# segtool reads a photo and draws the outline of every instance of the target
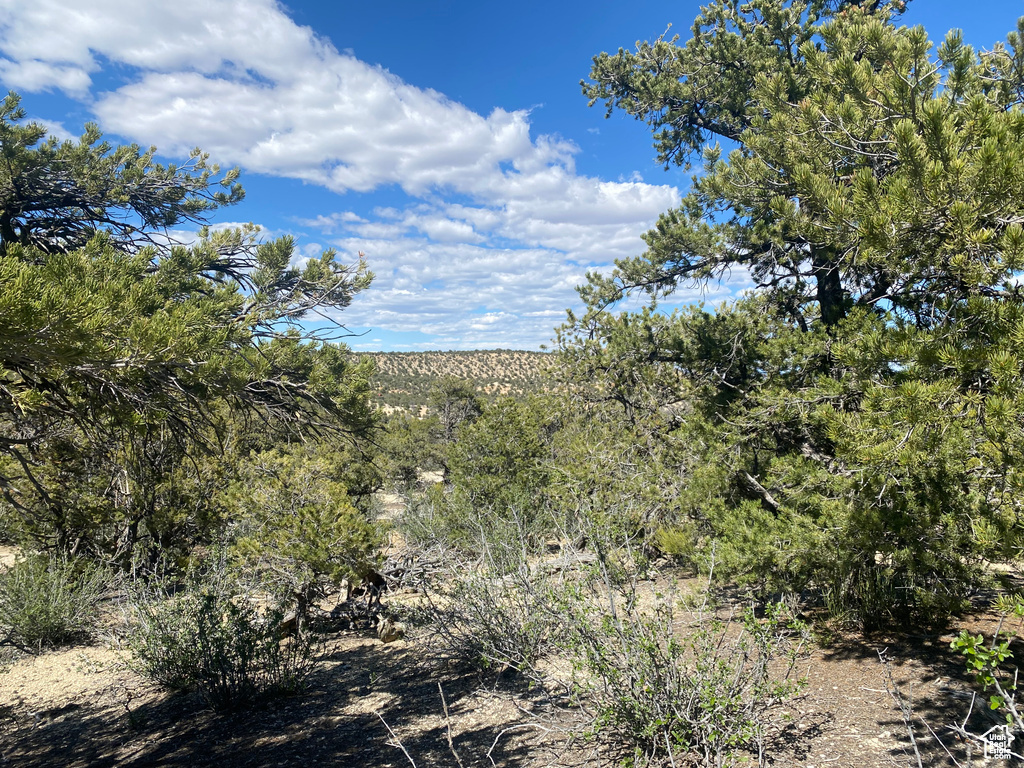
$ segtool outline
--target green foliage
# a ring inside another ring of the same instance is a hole
[[[97,624],[99,604],[109,586],[110,573],[81,559],[63,559],[41,555],[33,555],[20,560],[5,571],[0,571],[0,630],[3,634],[3,641],[22,649],[37,652],[46,647],[55,647],[88,639]]]
[[[664,422],[659,414],[635,415],[630,423],[615,408],[593,404],[578,410],[565,407],[558,415],[558,430],[552,437],[548,464],[550,468],[546,496],[559,531],[570,540],[587,543],[594,551],[602,552],[633,545],[647,553],[657,545],[655,540],[658,529],[667,525],[685,528],[690,522],[681,512],[677,499],[682,489],[672,476],[682,478],[677,469],[689,457],[687,448],[658,433]]]
[[[443,464],[445,447],[438,443],[439,426],[435,417],[418,418],[404,414],[392,414],[385,423],[380,453],[385,463],[384,474],[390,485],[398,491],[407,491],[415,487],[419,481],[422,473],[443,470]]]
[[[443,443],[450,443],[454,441],[458,428],[465,423],[472,423],[480,416],[483,406],[474,386],[471,382],[446,375],[433,384],[428,396],[428,406],[430,411],[436,418],[440,431],[439,440]]]
[[[223,512],[210,504],[211,489],[224,482],[251,448],[240,435],[262,429],[268,440],[327,433],[363,438],[375,425],[368,398],[372,361],[355,362],[343,347],[322,341],[296,324],[311,310],[346,307],[373,279],[361,257],[353,265],[343,264],[332,250],[294,267],[294,242],[289,238],[260,243],[256,227],[213,231],[203,226],[194,245],[177,245],[163,236],[170,225],[202,224],[211,211],[242,199],[234,170],[218,181],[216,169],[198,152],[186,165],[162,167],[136,147],[109,147],[92,126],[80,142],[44,142],[40,126],[27,124],[13,94],[0,106],[0,152],[7,162],[0,174],[0,484],[9,532],[63,551],[100,552],[126,564],[137,560],[141,542],[150,561],[174,546],[183,551],[215,533]]]
[[[1006,663],[1014,658],[1010,646],[1011,641],[1004,632],[1003,625],[1007,614],[1012,614],[1019,618],[1024,615],[1024,603],[1019,596],[1011,598],[1002,596],[996,607],[1005,615],[989,641],[981,634],[973,635],[964,629],[951,643],[951,649],[961,654],[966,662],[967,670],[975,676],[975,681],[987,697],[991,711],[999,710],[1005,715],[1007,724],[1019,728],[1024,727],[1024,721],[1017,705],[1017,669],[1007,670]]]
[[[537,498],[548,479],[543,460],[547,455],[548,423],[543,400],[536,398],[503,398],[488,406],[480,417],[462,428],[457,442],[449,453],[449,480],[468,496],[470,503],[500,505],[505,501]]]
[[[216,584],[203,588],[192,587],[181,594],[157,596],[136,606],[130,645],[136,669],[144,676],[171,690],[198,691],[208,705],[217,710],[229,710],[249,705],[265,697],[293,693],[300,690],[305,679],[315,666],[317,654],[312,638],[302,635],[283,638],[279,629],[285,614],[283,607],[271,607],[261,612],[250,603],[230,596]]]
[[[584,676],[583,692],[597,705],[594,733],[633,754],[629,764],[638,765],[659,757],[668,757],[672,762],[685,756],[709,767],[730,764],[742,752],[757,754],[763,741],[769,708],[797,691],[799,684],[789,679],[803,628],[788,617],[782,605],[769,604],[764,618],[757,618],[752,610],[745,612],[739,634],[717,619],[699,613],[692,634],[677,635],[675,609],[663,600],[649,616],[629,602],[618,611],[598,616],[588,611],[568,622],[571,645]],[[580,599],[575,603],[576,611],[587,603]]]
[[[502,398],[485,407],[481,416],[471,423],[464,423],[458,431],[456,441],[448,447],[448,487],[434,489],[428,494],[433,504],[433,518],[437,531],[452,543],[481,552],[491,543],[515,541],[531,548],[552,527],[550,517],[546,515],[545,492],[549,479],[550,438],[554,427],[543,397],[518,399]]]
[[[404,434],[414,439],[418,438],[424,450],[423,461],[416,469],[425,469],[430,465],[437,464],[446,479],[449,471],[450,452],[461,426],[471,424],[481,415],[483,404],[473,383],[450,376],[444,376],[432,382],[427,399],[428,415],[417,428],[407,428]],[[406,475],[411,467],[406,464]]]
[[[209,164],[208,155],[195,150],[184,166],[154,164],[155,147],[143,152],[137,145],[113,147],[104,141],[96,125],[89,124],[79,142],[45,139],[45,129],[38,124],[16,125],[26,117],[18,95],[12,92],[0,103],[0,155],[4,161],[0,170],[0,255],[15,243],[49,253],[69,252],[85,246],[98,231],[106,231],[117,244],[127,247],[148,243],[154,230],[203,221],[205,215],[221,206],[236,203],[244,197],[236,168],[215,181],[220,168]]]
[[[603,53],[595,58],[590,83],[580,83],[591,104],[604,100],[610,115],[617,108],[651,125],[660,162],[685,164],[691,152],[699,152],[710,136],[738,140],[758,114],[758,103],[746,96],[765,75],[777,74],[778,80],[787,85],[794,103],[818,84],[808,76],[800,47],[813,43],[821,21],[840,11],[898,12],[904,9],[904,1],[799,0],[789,3],[760,0],[748,3],[720,0],[704,7],[692,26],[693,37],[682,46],[676,45],[678,37],[638,43],[635,52]]]
[[[1000,665],[1014,655],[1009,649],[1009,640],[1000,641],[995,637],[989,646],[982,634],[972,635],[964,629],[951,643],[951,648],[964,656],[968,669],[976,675],[977,683],[986,691],[994,687],[996,680],[995,675],[999,673]],[[1006,703],[1000,694],[991,694],[990,699],[990,707],[994,710],[999,709]],[[1016,686],[1010,685],[1010,690],[1014,690]]]
[[[697,536],[692,527],[672,526],[674,527],[661,527],[656,530],[655,536],[658,547],[664,553],[687,563],[692,563],[696,562],[697,546]]]
[[[1023,262],[1024,113],[1021,109],[1021,32],[986,52],[974,52],[955,31],[934,51],[923,29],[895,26],[901,3],[829,3],[810,0],[716,1],[703,9],[686,44],[664,39],[596,59],[586,94],[652,124],[661,160],[684,163],[700,152],[704,165],[686,198],[648,233],[646,254],[619,262],[612,276],[592,275],[581,293],[588,306],[559,332],[564,381],[591,402],[617,402],[641,441],[652,434],[683,447],[654,483],[681,489],[664,529],[695,530],[697,542],[716,542],[722,577],[746,579],[768,590],[817,588],[832,610],[864,625],[933,618],[957,610],[984,579],[981,562],[1015,558],[1021,544],[1021,348],[1024,308],[1017,280]],[[720,278],[731,270],[744,270],[755,290],[729,305],[662,313],[656,301],[684,285]],[[640,311],[615,314],[611,307],[632,291],[648,294],[651,304]],[[725,138],[732,151],[704,143]]]
[[[240,470],[238,478],[227,491],[225,503],[229,510],[233,553],[240,562],[249,566],[264,581],[271,580],[293,592],[307,590],[325,579],[336,585],[345,579],[354,581],[364,576],[375,562],[382,535],[365,514],[353,505],[344,480],[347,467],[342,456],[322,447],[316,450],[299,445],[250,455]]]

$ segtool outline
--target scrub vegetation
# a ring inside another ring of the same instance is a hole
[[[1024,19],[1004,42],[976,52],[954,31],[934,46],[924,29],[901,26],[902,0],[713,0],[685,38],[665,37],[594,58],[585,97],[649,124],[661,162],[696,168],[690,193],[645,236],[647,250],[580,286],[582,305],[557,331],[554,351],[358,355],[302,322],[312,312],[335,315],[373,280],[362,254],[298,260],[289,238],[264,242],[255,228],[208,229],[209,214],[242,198],[236,170],[223,173],[198,151],[180,167],[156,164],[154,150],[109,146],[91,126],[79,142],[47,140],[9,94],[0,111],[0,535],[18,556],[0,574],[0,632],[12,676],[31,654],[91,641],[119,650],[128,674],[153,685],[142,709],[127,692],[79,733],[70,714],[54,728],[70,745],[70,763],[279,764],[271,724],[288,719],[305,740],[295,755],[370,765],[761,765],[806,763],[971,765],[1001,727],[1024,743],[1015,685],[1024,481]],[[664,309],[677,288],[744,272],[753,289],[723,305]],[[16,725],[4,759],[42,765],[55,756],[18,721],[22,704],[0,701],[0,715]],[[244,733],[225,751],[205,753],[199,737],[174,730],[175,747],[153,751],[176,722],[196,722],[198,734]],[[836,747],[844,707],[857,714],[862,743]],[[924,669],[942,688],[912,689],[905,670]],[[177,244],[167,232],[200,226],[196,240]],[[851,703],[865,693],[882,694],[872,710]],[[374,745],[355,748],[346,721]],[[902,649],[905,667],[894,671],[890,647]]]

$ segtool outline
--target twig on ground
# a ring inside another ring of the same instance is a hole
[[[552,729],[548,728],[536,723],[522,723],[506,727],[497,734],[493,742],[486,755],[491,764],[497,768],[497,764],[492,756],[492,754],[500,739],[508,732],[525,728],[534,728],[549,733]]]
[[[915,756],[918,768],[923,768],[922,755],[916,739],[913,726],[913,715],[912,702],[903,696],[894,679],[889,659],[885,655],[888,649],[878,650],[878,656],[884,670],[886,690],[898,707]]]
[[[444,694],[442,686],[438,681],[438,687],[442,703],[445,719],[447,735],[447,739],[450,751],[455,758],[459,768],[464,768],[462,761],[454,746],[452,732],[450,717],[447,703]]]
[[[375,712],[375,713],[384,725],[391,737],[387,743],[391,746],[399,748],[403,753],[413,768],[418,768],[416,763],[407,750],[404,745],[383,717],[380,712]]]

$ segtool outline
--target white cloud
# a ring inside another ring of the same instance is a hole
[[[415,224],[416,228],[435,241],[448,242],[471,242],[475,243],[482,242],[485,238],[474,231],[472,226],[462,221],[458,221],[439,216],[431,216],[429,217],[416,217]]]
[[[504,346],[536,346],[552,336],[553,315],[575,302],[574,286],[583,281],[585,270],[643,250],[640,236],[661,212],[678,202],[677,189],[644,183],[638,173],[616,183],[576,174],[574,142],[558,136],[531,136],[529,112],[496,109],[486,117],[429,89],[418,88],[333,46],[309,28],[295,24],[276,0],[94,0],[86,5],[70,0],[0,0],[0,80],[9,87],[30,91],[56,89],[89,104],[104,129],[176,155],[200,145],[218,161],[268,175],[298,179],[340,193],[359,193],[395,186],[413,200],[407,205],[358,215],[340,202],[335,213],[298,221],[347,252],[366,251],[378,283],[345,312],[346,324],[438,334],[439,345],[469,346],[498,338]],[[122,77],[110,90],[95,87],[99,73]],[[301,252],[308,256],[321,246],[306,241]]]
[[[45,90],[55,87],[69,93],[84,95],[90,82],[88,75],[78,67],[70,67],[33,60],[23,61],[15,61],[5,58],[0,58],[0,79],[16,88],[31,92]]]
[[[504,248],[463,243],[439,243],[407,238],[374,240],[343,237],[332,244],[352,258],[358,250],[368,254],[371,269],[378,275],[374,285],[338,317],[351,327],[374,327],[400,332],[421,332],[435,336],[426,347],[452,349],[538,347],[551,341],[555,327],[565,320],[565,309],[577,303],[573,288],[584,281],[586,268],[569,263],[559,252],[541,248]],[[730,276],[724,284],[685,288],[664,303],[665,307],[695,302],[720,303],[750,284],[746,274]],[[636,310],[635,302],[622,308]]]
[[[347,224],[356,223],[365,223],[365,219],[351,211],[344,211],[326,215],[320,215],[312,219],[302,218],[296,219],[296,223],[300,225],[318,230],[327,234],[331,234],[344,228]]]

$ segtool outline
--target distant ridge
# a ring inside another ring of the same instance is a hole
[[[363,353],[359,357],[370,357],[375,361],[377,372],[373,380],[374,398],[385,411],[404,410],[415,413],[426,407],[429,392],[434,383],[440,379],[449,376],[472,382],[480,395],[487,397],[523,394],[544,389],[545,370],[552,360],[550,353],[502,349],[496,350]]]

